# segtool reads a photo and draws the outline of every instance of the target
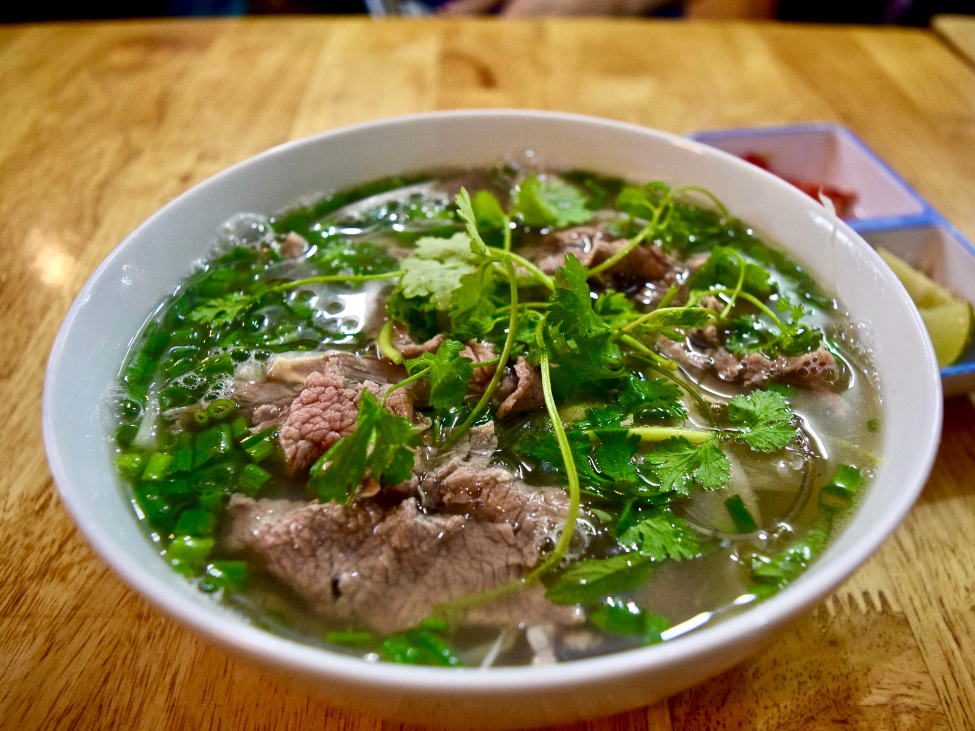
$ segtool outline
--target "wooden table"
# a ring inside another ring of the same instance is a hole
[[[960,54],[971,64],[975,66],[975,16],[967,16],[946,14],[935,16],[932,20],[932,28]]]
[[[175,625],[122,585],[82,540],[57,497],[41,447],[39,406],[46,356],[68,305],[99,261],[138,223],[177,194],[213,173],[272,145],[337,126],[395,114],[461,107],[532,107],[602,115],[674,131],[825,119],[848,124],[970,238],[975,238],[975,73],[933,35],[923,31],[594,20],[535,22],[371,22],[363,20],[295,19],[73,24],[0,28],[0,389],[12,412],[0,424],[0,583],[0,727],[7,729],[390,729],[396,725],[328,706],[239,663]],[[975,415],[968,400],[948,402],[941,453],[922,498],[892,539],[825,604],[763,654],[721,676],[654,706],[593,723],[592,729],[753,729],[975,729]]]

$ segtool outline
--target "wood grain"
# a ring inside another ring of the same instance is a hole
[[[4,537],[0,577],[0,727],[14,729],[400,729],[402,725],[333,708],[226,656],[158,614],[118,581],[83,542],[57,498],[41,447],[39,403],[47,353],[72,298],[102,258],[144,218],[183,190],[230,164],[288,139],[376,117],[435,109],[512,106],[597,114],[674,131],[824,119],[846,123],[973,240],[975,231],[975,72],[931,33],[905,30],[599,20],[410,22],[316,19],[102,23],[0,27],[0,339],[0,399],[12,408],[0,429],[0,528]],[[975,729],[975,410],[966,399],[948,402],[941,451],[924,495],[895,535],[833,598],[766,651],[731,671],[656,706],[572,727],[580,730],[801,729]]]
[[[975,66],[975,17],[968,15],[938,15],[931,19],[931,28],[948,43],[971,64]]]

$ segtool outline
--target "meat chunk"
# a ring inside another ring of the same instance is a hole
[[[544,403],[541,375],[537,368],[528,363],[523,357],[519,356],[514,366],[514,377],[503,382],[499,388],[502,399],[497,411],[497,417],[503,418],[510,414],[532,411],[542,407]]]
[[[405,368],[371,356],[359,356],[340,351],[327,351],[325,352],[310,352],[284,353],[274,358],[268,370],[268,378],[274,381],[293,384],[303,384],[308,375],[314,372],[321,372],[329,368],[339,373],[349,381],[360,384],[366,380],[381,384],[396,383],[406,378]]]
[[[500,468],[487,469],[455,456],[426,476],[423,511],[417,498],[408,497],[390,510],[366,499],[347,505],[259,500],[235,495],[229,506],[233,544],[260,556],[273,574],[293,588],[319,615],[342,619],[358,618],[382,633],[409,628],[431,613],[436,604],[494,588],[524,575],[554,543],[568,510],[568,498],[560,488],[532,488]],[[477,608],[467,619],[473,623],[496,626],[543,623],[572,624],[582,620],[574,608],[553,606],[545,600],[541,586]],[[469,455],[493,440],[493,430],[483,429],[459,449]]]
[[[286,258],[293,259],[297,259],[303,256],[309,247],[309,243],[305,238],[293,231],[289,232],[280,246],[281,255]]]
[[[239,381],[234,385],[233,397],[241,410],[242,415],[252,424],[264,428],[283,419],[300,390],[295,384],[280,383],[267,380],[258,381]]]
[[[354,430],[358,411],[359,390],[348,388],[344,377],[329,367],[321,372],[312,372],[305,381],[304,389],[293,402],[279,433],[280,444],[285,453],[287,474],[292,475],[306,470],[337,441]]]
[[[627,241],[612,239],[601,226],[580,226],[551,234],[547,237],[544,245],[535,255],[536,264],[544,273],[551,274],[564,265],[566,255],[571,252],[584,266],[591,267],[598,265],[618,252],[626,245]],[[673,281],[680,270],[678,264],[654,244],[642,243],[609,270],[611,274],[630,277],[651,282]]]
[[[697,348],[693,342],[678,343],[661,336],[658,340],[658,347],[661,353],[686,367],[711,373],[722,381],[757,386],[761,386],[773,380],[781,380],[814,390],[827,390],[835,385],[840,375],[834,356],[822,346],[815,351],[800,356],[770,358],[761,353],[750,353],[739,357],[714,341],[705,328],[700,334],[697,342],[707,341],[704,348]]]
[[[419,357],[424,353],[435,353],[446,337],[441,333],[428,340],[421,344],[417,344],[405,329],[397,324],[393,327],[391,340],[395,349],[406,359],[410,359]]]
[[[492,360],[498,356],[492,343],[481,343],[476,340],[471,340],[466,343],[465,348],[460,351],[460,356],[469,358],[475,363]],[[470,385],[473,390],[483,392],[487,387],[496,369],[494,365],[473,369]]]

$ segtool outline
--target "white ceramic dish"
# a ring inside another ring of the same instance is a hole
[[[850,224],[857,231],[913,225],[930,221],[935,215],[928,205],[885,163],[861,140],[843,125],[821,122],[775,127],[756,127],[698,132],[689,137],[740,157],[749,154],[757,154],[767,158],[770,168],[777,174],[787,178],[819,182],[858,194]]]
[[[627,124],[572,115],[519,111],[463,111],[386,120],[319,135],[275,148],[222,172],[174,200],[141,225],[103,262],[74,302],[53,348],[45,383],[43,425],[50,465],[65,504],[92,545],[128,584],[171,617],[227,649],[270,668],[345,706],[416,722],[471,727],[521,727],[568,722],[647,704],[730,667],[763,645],[778,630],[829,593],[877,548],[903,518],[923,486],[938,444],[941,421],[941,390],[934,354],[908,296],[881,259],[847,225],[830,220],[818,204],[773,175],[700,143]],[[304,196],[393,174],[452,165],[488,165],[528,150],[551,166],[585,168],[635,179],[699,184],[712,190],[733,212],[779,242],[842,300],[856,320],[870,325],[886,409],[884,461],[860,509],[824,555],[792,587],[736,617],[667,642],[640,650],[548,667],[451,670],[370,663],[302,645],[253,628],[197,592],[162,562],[138,525],[112,467],[101,413],[129,341],[156,304],[206,251],[221,223],[239,211],[274,212]]]

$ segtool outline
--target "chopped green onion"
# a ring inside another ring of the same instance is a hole
[[[234,448],[233,434],[228,424],[219,424],[199,434],[196,439],[194,462],[194,468],[198,468],[209,463],[218,457],[232,452]]]
[[[140,484],[134,491],[136,504],[150,526],[161,533],[168,534],[172,529],[175,523],[175,512],[159,492],[157,486],[150,484]]]
[[[161,482],[168,474],[173,460],[173,456],[164,452],[155,452],[150,457],[142,474],[141,479],[147,482]]]
[[[342,632],[330,632],[326,634],[325,641],[330,644],[348,647],[359,648],[366,647],[372,644],[374,640],[372,634],[365,632],[346,631]]]
[[[248,437],[243,439],[239,442],[242,449],[246,450],[261,441],[277,433],[278,427],[276,426],[271,426],[260,431]]]
[[[830,483],[821,488],[818,500],[820,508],[827,513],[833,513],[850,507],[859,488],[863,482],[863,477],[860,471],[847,465],[839,465]]]
[[[115,463],[118,470],[124,477],[131,479],[137,479],[142,475],[148,458],[142,453],[123,453],[116,456]]]
[[[248,464],[242,469],[238,479],[238,487],[240,492],[251,497],[256,497],[260,490],[271,477],[270,473],[255,464]]]
[[[741,495],[734,495],[725,501],[726,508],[735,526],[738,533],[752,533],[758,529],[756,522],[745,505]]]
[[[263,440],[245,450],[252,460],[256,463],[260,462],[272,454],[275,450],[275,444],[268,440]]]
[[[200,538],[184,535],[180,535],[174,539],[166,550],[166,555],[174,569],[187,576],[194,576],[203,568],[206,558],[213,546],[215,540],[211,538]]]
[[[248,428],[247,421],[242,417],[238,417],[230,423],[230,425],[234,438],[240,440],[248,433]]]
[[[170,470],[171,474],[179,474],[190,472],[193,468],[193,435],[188,432],[179,433],[176,449],[173,456],[173,461]]]
[[[210,414],[204,407],[192,413],[194,421],[199,427],[206,427],[211,423],[212,419]]]
[[[213,535],[217,522],[217,516],[211,512],[201,509],[194,509],[192,510],[184,510],[180,515],[176,523],[175,530],[177,534],[199,537],[208,537]]]
[[[235,593],[242,590],[247,578],[248,568],[246,561],[214,561],[206,566],[198,587],[203,591],[212,592],[220,589]]]
[[[233,400],[224,398],[218,399],[212,402],[207,406],[206,410],[214,420],[221,421],[229,416],[236,410],[237,406]]]

